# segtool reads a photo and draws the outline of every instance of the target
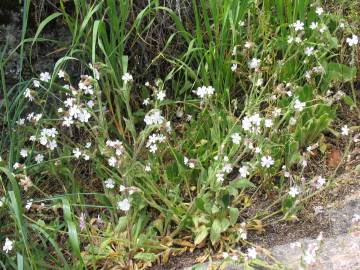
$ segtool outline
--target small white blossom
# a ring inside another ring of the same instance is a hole
[[[74,150],[72,151],[75,157],[75,158],[79,158],[81,155],[82,154],[80,150],[78,149],[80,148],[74,148],[76,149],[72,149]]]
[[[290,189],[288,193],[291,197],[295,198],[300,192],[298,187],[296,186],[292,186],[294,187],[290,187]]]
[[[271,156],[263,156],[261,159],[261,166],[265,168],[270,168],[273,164],[274,166],[274,161]]]
[[[241,177],[245,178],[250,174],[249,171],[249,167],[246,165],[244,165],[239,168],[239,172]]]
[[[232,142],[237,145],[239,145],[241,140],[241,135],[240,137],[239,133],[235,133],[231,135]]]
[[[115,183],[113,179],[109,178],[105,181],[105,187],[109,189],[113,189],[115,187]]]
[[[321,176],[320,176],[316,178],[315,185],[317,189],[318,187],[318,189],[322,187],[326,182],[326,179]]]
[[[344,136],[348,136],[349,134],[350,129],[349,129],[347,125],[346,125],[342,127],[341,130],[341,134]]]
[[[314,47],[306,47],[304,52],[306,56],[311,56],[314,52]]]
[[[351,38],[347,38],[346,41],[350,47],[351,47],[358,44],[358,36],[357,36],[353,34]]]
[[[117,163],[117,159],[113,156],[109,158],[108,161],[109,166],[114,167],[115,167]]]
[[[146,165],[144,169],[146,173],[147,172],[150,172],[151,170],[151,166],[150,165]]]
[[[51,78],[50,74],[48,73],[50,72],[43,72],[41,73],[40,74],[40,80],[45,82],[49,82]]]
[[[262,61],[256,58],[253,58],[253,60],[252,58],[248,64],[250,69],[258,69],[260,65],[261,62]]]
[[[65,72],[63,70],[59,70],[58,75],[59,78],[64,78],[65,76]]]
[[[200,86],[202,87],[198,87],[196,91],[193,91],[196,95],[202,99],[210,97],[215,93],[215,89],[211,86]]]
[[[13,241],[12,241],[8,238],[6,236],[4,247],[3,245],[3,250],[6,254],[13,249]]]
[[[119,209],[126,212],[126,211],[130,211],[129,210],[131,206],[131,205],[128,199],[124,199],[124,200],[118,202],[117,205],[118,209]]]
[[[40,86],[40,82],[37,80],[33,80],[33,84],[35,88],[41,87]]]
[[[21,149],[20,154],[21,157],[26,158],[28,155],[28,150],[26,149]]]
[[[231,67],[231,71],[234,72],[236,71],[238,66],[236,65],[238,64],[233,64]]]
[[[273,122],[272,119],[265,119],[265,127],[269,128],[273,126]]]
[[[122,76],[122,80],[123,80],[125,84],[133,80],[133,76],[131,74],[127,73],[126,73]]]
[[[314,30],[318,27],[318,23],[316,22],[312,22],[310,25],[310,29]]]
[[[324,10],[322,7],[317,7],[315,13],[316,11],[316,15],[317,14],[320,16],[323,14]]]
[[[304,29],[304,23],[298,20],[296,22],[292,24],[292,26],[295,30],[296,31],[300,31]]]
[[[247,256],[251,259],[255,259],[257,256],[257,252],[255,248],[253,246],[252,248],[248,248],[247,251]]]
[[[156,94],[156,98],[160,101],[163,101],[166,96],[166,95],[165,91],[160,91]]]
[[[39,163],[43,162],[44,158],[44,155],[40,154],[38,154],[35,156],[35,160],[39,165]]]
[[[146,124],[146,125],[163,124],[165,120],[165,118],[161,115],[161,111],[157,110],[152,110],[146,115],[145,116],[144,120]]]
[[[298,99],[296,99],[294,105],[294,109],[299,112],[303,111],[303,110],[305,107],[306,103],[304,102],[302,102]]]

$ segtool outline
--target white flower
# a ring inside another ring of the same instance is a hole
[[[326,182],[326,179],[321,176],[320,176],[316,178],[315,185],[317,189],[318,187],[318,189],[322,187]]]
[[[273,117],[275,117],[275,118],[281,115],[281,108],[274,108],[273,112],[272,113]]]
[[[304,23],[298,20],[296,22],[292,24],[292,27],[294,27],[295,31],[300,31],[304,29]]]
[[[41,87],[40,86],[40,82],[37,80],[33,80],[33,84],[35,88]]]
[[[88,161],[90,158],[90,156],[84,153],[83,152],[82,156],[84,160]]]
[[[193,91],[196,95],[202,99],[210,97],[215,93],[215,89],[211,86],[200,86],[202,87],[198,87],[196,91]]]
[[[15,164],[14,162],[13,169],[15,169],[15,170],[21,167],[22,165],[20,163],[16,162]]]
[[[233,169],[231,164],[230,163],[226,163],[228,164],[225,164],[222,170],[223,172],[227,173],[231,173],[232,169]]]
[[[146,105],[150,104],[150,98],[146,98],[145,100],[144,98],[143,105],[148,106]]]
[[[265,127],[269,128],[273,126],[273,122],[272,119],[265,119]]]
[[[70,116],[66,117],[64,117],[63,121],[62,126],[70,127],[74,122],[72,117]]]
[[[31,207],[33,203],[33,199],[29,199],[31,200],[27,200],[25,207],[26,210],[29,210]]]
[[[250,118],[247,116],[245,116],[242,121],[242,127],[245,131],[249,131],[250,130],[252,126],[252,122]]]
[[[93,100],[89,100],[86,104],[90,109],[94,107],[95,104]]]
[[[3,247],[3,252],[4,250],[6,254],[13,249],[13,241],[12,241],[8,238],[6,237],[4,246]]]
[[[5,198],[3,197],[1,197],[0,200],[0,208],[3,207],[3,206],[5,202]]]
[[[109,189],[113,189],[115,187],[115,183],[113,179],[109,178],[105,181],[105,187]]]
[[[222,255],[223,258],[225,259],[229,257],[229,254],[227,252],[223,252]]]
[[[231,67],[231,71],[234,72],[237,70],[237,64],[233,64]]]
[[[253,43],[249,41],[247,41],[246,43],[245,41],[244,47],[248,49],[250,49],[253,45]]]
[[[253,246],[252,248],[248,248],[247,250],[247,254],[250,259],[255,259],[257,256],[257,252],[255,248]]]
[[[351,38],[347,38],[346,41],[350,47],[351,47],[358,44],[358,36],[357,36],[353,34]]]
[[[91,142],[87,142],[85,145],[85,149],[86,147],[87,149],[91,147],[92,143]]]
[[[75,157],[75,158],[79,158],[81,155],[82,154],[80,150],[78,149],[80,148],[74,148],[76,149],[72,149],[74,150],[72,151]]]
[[[190,168],[194,169],[193,168],[195,167],[195,163],[192,161],[191,161],[186,157],[184,157],[184,164]]]
[[[318,27],[318,23],[316,22],[312,22],[310,26],[310,29],[314,30]]]
[[[250,69],[256,69],[260,66],[261,60],[257,59],[258,58],[253,58],[253,60],[252,58],[248,64]]]
[[[239,145],[241,140],[241,135],[240,137],[239,133],[235,133],[231,135],[232,142],[237,145]]]
[[[216,178],[219,183],[220,181],[220,183],[224,181],[224,173],[220,172],[216,174]]]
[[[292,186],[294,187],[291,187],[288,193],[291,197],[295,198],[300,192],[298,187],[296,186]]]
[[[322,7],[317,7],[315,12],[317,12],[315,13],[319,15],[319,16],[323,14],[324,11]]]
[[[96,68],[90,63],[89,62],[89,66],[92,71],[93,71],[94,77],[97,81],[98,80],[100,79],[100,74],[97,68]]]
[[[287,39],[288,44],[289,44],[293,43],[294,39],[294,37],[290,36],[288,36],[288,41]]]
[[[109,166],[114,167],[115,167],[117,163],[117,159],[113,156],[109,158],[108,161]]]
[[[149,151],[154,154],[154,152],[155,154],[158,149],[157,145],[155,144],[151,145],[150,144]]]
[[[304,52],[306,56],[311,56],[314,52],[314,47],[306,47]]]
[[[27,89],[24,91],[24,95],[27,99],[28,98],[29,101],[33,101],[34,99],[34,97],[30,89],[29,88],[25,88]]]
[[[346,125],[342,127],[341,130],[341,134],[344,136],[348,136],[349,134],[350,129],[349,129],[347,125]]]
[[[122,76],[122,80],[123,80],[125,84],[133,80],[133,76],[131,74],[127,73],[126,73]]]
[[[157,110],[152,110],[146,115],[145,116],[144,120],[146,124],[146,125],[163,124],[165,120],[166,119],[162,116],[161,115],[161,111]]]
[[[241,177],[245,178],[250,174],[249,171],[249,167],[245,165],[243,165],[243,166],[239,168],[239,172]]]
[[[304,108],[306,104],[304,103],[306,102],[301,102],[299,101],[301,100],[297,99],[296,98],[294,106],[295,110],[299,112],[303,111]]]
[[[156,96],[159,101],[163,101],[166,96],[166,95],[165,91],[159,91],[156,95]]]
[[[49,73],[50,72],[44,72],[40,73],[40,80],[46,82],[50,81],[51,77]]]
[[[263,84],[263,80],[264,79],[260,78],[256,80],[255,85],[257,87],[261,87]]]
[[[289,121],[289,124],[292,126],[296,124],[296,119],[297,118],[291,117]]]
[[[274,161],[271,156],[263,156],[261,159],[261,166],[266,168],[270,168],[273,164],[274,166]]]
[[[303,41],[302,40],[300,36],[298,36],[294,39],[295,41],[295,43],[299,44]]]
[[[118,202],[117,205],[118,209],[119,209],[126,212],[127,211],[129,210],[131,206],[129,201],[128,199],[124,199],[124,200]]]
[[[326,30],[327,29],[326,26],[322,26],[319,30],[320,33],[324,33]]]
[[[147,172],[150,172],[151,170],[151,169],[150,165],[146,165],[144,169],[146,173]]]
[[[26,149],[21,149],[20,154],[21,157],[26,158],[28,155],[28,150]]]
[[[58,75],[59,78],[64,78],[65,76],[65,72],[63,70],[59,70]]]
[[[44,155],[40,154],[38,154],[35,156],[35,160],[39,165],[39,163],[43,162],[44,158]]]

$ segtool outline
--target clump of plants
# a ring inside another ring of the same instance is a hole
[[[174,11],[153,0],[130,21],[129,12],[132,1],[74,1],[76,16],[69,16],[65,1],[60,1],[59,12],[51,15],[40,26],[32,43],[37,43],[42,31],[51,20],[62,18],[72,32],[73,40],[66,55],[58,60],[53,70],[45,70],[36,77],[21,83],[14,91],[4,93],[2,125],[6,131],[6,144],[2,144],[0,165],[2,186],[0,215],[3,219],[0,242],[4,243],[0,263],[4,269],[82,269],[111,268],[143,269],[160,262],[165,263],[173,256],[200,248],[206,249],[203,260],[221,253],[227,262],[243,264],[248,269],[258,266],[273,268],[277,261],[264,262],[265,251],[246,240],[250,230],[261,232],[269,223],[294,220],[309,198],[328,186],[332,180],[324,175],[311,175],[307,167],[314,152],[325,152],[320,137],[336,118],[337,107],[343,102],[358,111],[355,90],[345,93],[338,88],[345,83],[353,87],[357,69],[351,59],[358,45],[358,38],[346,21],[329,13],[317,1],[290,1],[293,5],[277,1],[192,1],[195,22],[189,29]],[[156,12],[163,12],[172,18],[179,31],[168,37],[168,46],[177,35],[186,49],[181,55],[170,55],[166,49],[158,56],[168,63],[168,75],[153,81],[138,81],[139,74],[133,74],[131,42],[135,36],[141,39],[154,24],[143,25]],[[345,125],[334,135],[349,137],[350,142],[356,128]],[[67,67],[81,63],[81,77],[74,77]],[[260,196],[269,197],[265,206],[250,212]],[[351,58],[339,59],[339,51],[345,47]]]

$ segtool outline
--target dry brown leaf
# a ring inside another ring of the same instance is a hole
[[[342,159],[342,153],[339,149],[335,148],[333,149],[332,149],[328,155],[326,163],[331,168],[336,168],[340,163]]]

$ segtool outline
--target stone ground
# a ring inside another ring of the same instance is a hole
[[[330,230],[324,238],[321,245],[315,262],[306,269],[311,270],[360,270],[360,223],[356,226],[352,221],[354,214],[360,215],[360,190],[352,190],[343,198],[328,205],[323,211],[322,215],[329,219],[330,223]],[[302,259],[304,255],[304,250],[310,245],[319,242],[315,239],[307,238],[297,239],[298,245],[294,245],[294,242],[275,246],[271,248],[272,255],[286,266],[286,269],[296,270],[300,269]],[[183,270],[199,270],[220,269],[213,264],[207,263],[187,268]],[[221,269],[234,270],[244,269],[240,266],[227,266]],[[356,181],[360,179],[358,174]]]

